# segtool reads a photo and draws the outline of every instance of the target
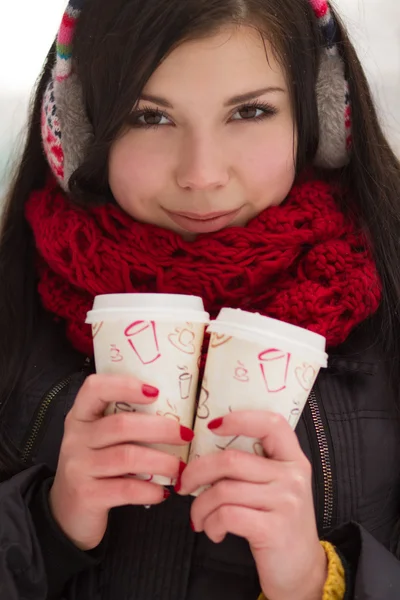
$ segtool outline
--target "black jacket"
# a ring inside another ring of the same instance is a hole
[[[65,537],[52,518],[47,501],[62,438],[64,419],[90,369],[90,363],[66,342],[62,328],[45,316],[39,328],[26,375],[5,416],[9,441],[20,449],[25,468],[0,484],[0,600],[66,599],[71,600],[217,600],[256,600],[260,590],[255,567],[247,541],[230,535],[221,545],[212,544],[205,535],[192,533],[189,523],[190,499],[174,495],[160,506],[150,508],[128,506],[111,510],[106,536],[98,548],[86,553],[79,550]],[[321,372],[297,429],[302,448],[313,464],[315,505],[320,536],[336,544],[347,568],[348,597],[360,600],[398,600],[400,596],[400,425],[393,391],[389,385],[389,365],[382,358],[371,323],[366,323],[353,332],[347,342],[330,354],[329,368]]]

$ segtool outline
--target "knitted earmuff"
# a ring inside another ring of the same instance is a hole
[[[70,0],[63,17],[57,38],[57,56],[52,75],[44,94],[42,109],[42,137],[44,150],[50,166],[62,189],[68,192],[68,183],[73,173],[83,162],[87,150],[93,137],[93,131],[84,107],[81,85],[73,68],[72,56],[73,40],[77,21],[81,13],[85,0]],[[326,0],[308,0],[313,9],[321,29],[324,45],[316,89],[319,117],[320,141],[315,160],[316,165],[327,168],[340,168],[348,163],[351,144],[351,109],[348,85],[345,76],[345,67],[337,46],[337,26]]]

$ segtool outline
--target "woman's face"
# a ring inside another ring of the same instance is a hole
[[[269,44],[253,29],[231,27],[208,39],[186,42],[174,50],[153,74],[131,116],[129,126],[113,145],[109,156],[109,183],[116,201],[127,213],[140,222],[151,223],[174,231],[189,239],[199,233],[216,231],[229,226],[243,226],[267,207],[280,204],[291,189],[295,176],[296,134],[288,88],[284,71],[276,60]]]

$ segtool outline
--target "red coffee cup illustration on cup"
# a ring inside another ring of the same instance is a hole
[[[276,393],[282,391],[286,388],[288,372],[291,355],[288,353],[275,349],[269,349],[260,353],[258,357],[263,378],[266,386],[269,393]]]
[[[190,395],[193,377],[193,375],[188,372],[183,372],[179,377],[179,382],[180,396],[182,400],[186,400],[189,399]]]
[[[153,363],[161,357],[157,336],[156,325],[155,321],[135,321],[126,328],[124,333],[128,340],[129,344],[141,362],[145,365]]]

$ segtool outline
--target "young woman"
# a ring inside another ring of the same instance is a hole
[[[0,597],[5,599],[132,600],[168,599],[173,600],[242,600],[397,599],[400,592],[400,429],[399,425],[400,167],[380,128],[365,76],[342,24],[325,0],[71,0],[37,87],[26,144],[4,211],[0,245]],[[83,322],[95,295],[122,292],[188,293],[202,296],[213,318],[224,305],[259,312],[323,334],[327,339],[330,365],[320,373],[296,431],[274,414],[248,411],[230,414],[209,425],[218,436],[245,435],[261,439],[265,457],[227,450],[201,459],[186,467],[169,455],[143,447],[142,442],[186,444],[194,433],[166,418],[131,413],[102,417],[108,402],[152,403],[160,391],[132,378],[94,375],[90,328]],[[124,476],[133,472],[155,472],[179,479],[174,490]],[[207,483],[212,485],[193,501],[190,492]]]

